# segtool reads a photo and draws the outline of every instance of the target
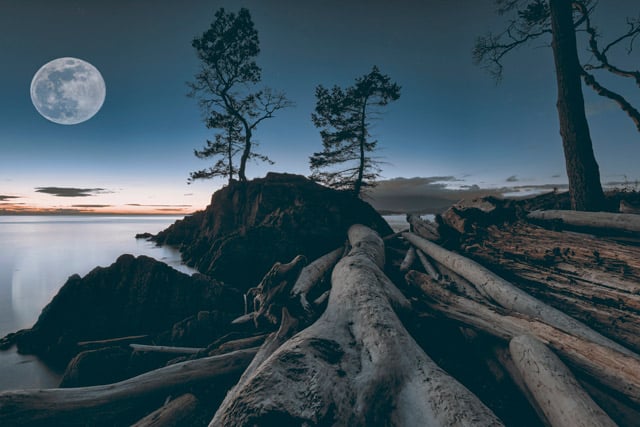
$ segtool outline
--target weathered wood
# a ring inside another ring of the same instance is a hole
[[[446,266],[474,284],[479,291],[501,306],[508,309],[540,319],[566,332],[579,336],[629,355],[634,355],[633,352],[590,328],[581,322],[550,306],[537,299],[513,285],[479,264],[463,256],[447,250],[429,241],[411,233],[406,233],[402,236],[437,261]]]
[[[186,425],[189,422],[199,403],[198,399],[192,393],[186,393],[170,401],[165,405],[133,424],[132,427],[177,427]]]
[[[80,351],[90,350],[105,347],[121,345],[125,346],[129,344],[142,341],[150,337],[147,335],[136,335],[134,336],[120,337],[108,339],[101,340],[87,341],[78,342],[77,345]]]
[[[415,261],[416,257],[416,251],[415,249],[412,245],[407,251],[405,256],[402,261],[400,266],[399,269],[401,272],[405,272],[409,271],[409,270]]]
[[[412,214],[408,214],[406,218],[411,227],[410,229],[412,232],[430,240],[438,240],[440,236],[436,225],[430,222],[423,219],[418,215]]]
[[[185,355],[190,354],[195,354],[205,350],[204,348],[186,347],[162,346],[151,345],[135,344],[128,344],[134,351],[145,352],[165,353]]]
[[[640,207],[631,205],[631,204],[623,200],[621,200],[619,204],[619,212],[621,213],[634,214],[640,214]]]
[[[417,255],[426,273],[435,280],[440,280],[441,276],[439,272],[435,268],[422,251],[417,250]]]
[[[302,306],[307,312],[311,312],[312,308],[307,299],[308,294],[312,289],[338,261],[344,252],[344,248],[341,247],[322,256],[306,266],[302,270],[291,290],[291,296],[299,299]]]
[[[460,425],[501,425],[500,421],[469,391],[439,368],[422,350],[404,328],[392,307],[408,309],[411,305],[383,273],[384,251],[382,239],[373,231],[363,226],[352,226],[349,231],[349,239],[352,246],[350,253],[339,262],[333,270],[331,291],[327,308],[317,321],[284,343],[232,392],[227,397],[211,422],[210,426],[231,425],[240,426],[272,424],[285,425],[417,425]]]
[[[522,335],[514,338],[510,341],[509,348],[512,355],[512,359],[519,371],[528,389],[535,398],[538,405],[544,413],[551,426],[556,427],[572,426],[615,427],[616,425],[606,413],[597,405],[580,385],[572,373],[551,350],[538,340],[528,335]]]
[[[408,282],[422,289],[428,297],[424,302],[431,308],[452,319],[508,341],[517,336],[531,334],[552,348],[564,359],[598,382],[624,395],[636,405],[640,404],[640,357],[634,354],[623,353],[611,348],[572,334],[543,322],[531,316],[515,313],[508,314],[502,309],[479,303],[465,297],[454,294],[431,280],[427,275],[411,270],[406,277]]]
[[[561,221],[566,224],[579,227],[613,230],[628,232],[640,232],[640,215],[623,213],[594,212],[556,210],[532,211],[527,217],[529,219],[545,221]]]
[[[113,384],[78,388],[6,391],[0,393],[0,419],[3,425],[41,425],[45,426],[58,425],[85,425],[97,422],[105,423],[109,420],[121,420],[123,414],[138,411],[146,406],[157,407],[162,403],[167,395],[175,395],[183,393],[197,386],[218,384],[222,387],[230,387],[229,382],[239,377],[257,352],[258,348],[253,348],[220,355],[174,364]]]

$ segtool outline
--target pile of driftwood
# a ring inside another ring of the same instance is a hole
[[[246,315],[233,321],[237,331],[204,349],[167,348],[126,342],[138,351],[175,352],[188,359],[116,384],[81,388],[0,392],[0,419],[3,425],[117,425],[135,422],[137,426],[183,425],[242,426],[265,425],[423,426],[576,425],[637,425],[640,414],[640,248],[634,242],[640,216],[605,214],[607,234],[601,237],[558,229],[570,223],[576,215],[561,213],[535,213],[528,219],[485,226],[484,215],[495,215],[498,208],[485,201],[481,208],[460,206],[440,218],[440,226],[410,216],[411,230],[382,238],[371,229],[355,224],[349,231],[347,244],[308,264],[301,256],[286,264],[276,264],[257,287],[246,294]],[[603,230],[597,218],[587,227]],[[614,239],[609,237],[613,226],[621,230]]]

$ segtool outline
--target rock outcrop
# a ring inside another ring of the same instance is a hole
[[[246,182],[235,182],[213,194],[210,205],[204,210],[180,220],[153,238],[156,243],[178,246],[186,263],[217,279],[243,289],[255,286],[275,262],[287,262],[297,255],[303,255],[312,260],[342,245],[348,228],[353,224],[358,223],[369,226],[384,236],[393,232],[391,228],[371,206],[348,192],[329,189],[298,175],[270,173],[266,177]]]
[[[240,314],[243,309],[242,295],[233,288],[223,286],[217,282],[201,274],[186,275],[160,262],[145,256],[122,255],[109,267],[98,267],[82,278],[77,275],[71,276],[53,299],[43,310],[37,322],[31,329],[21,331],[4,339],[16,342],[19,352],[36,354],[54,362],[65,363],[78,352],[77,342],[147,334],[152,335],[169,330],[177,323],[202,311],[220,310],[228,316],[218,315],[219,325],[226,325],[229,319]],[[210,327],[209,342],[216,338],[215,329]]]

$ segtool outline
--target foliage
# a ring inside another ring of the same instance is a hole
[[[330,90],[320,85],[316,88],[316,107],[312,117],[313,124],[320,129],[323,146],[323,151],[314,153],[310,158],[310,164],[313,179],[331,187],[341,189],[351,189],[358,197],[363,188],[372,186],[380,171],[379,162],[370,155],[376,150],[378,141],[372,139],[370,132],[371,121],[379,118],[380,108],[400,98],[400,86],[392,82],[389,76],[381,74],[375,65],[370,73],[356,79],[355,84],[344,89],[335,86]],[[336,167],[346,163],[348,167],[341,169]]]
[[[257,84],[261,82],[261,69],[255,61],[260,51],[258,34],[248,10],[243,8],[237,13],[227,12],[222,8],[215,13],[215,19],[210,28],[192,42],[201,63],[201,69],[195,76],[195,81],[189,84],[191,89],[190,95],[197,98],[202,111],[205,115],[208,128],[222,129],[224,134],[220,138],[227,146],[226,155],[231,145],[242,140],[242,152],[237,173],[241,181],[246,181],[246,163],[250,158],[268,161],[268,157],[254,153],[256,143],[253,139],[253,133],[262,121],[274,117],[274,112],[292,105],[283,93],[276,92],[269,88],[256,89]],[[215,143],[207,143],[202,153],[220,153],[221,145]],[[195,172],[196,178],[207,177],[208,172],[202,174]],[[227,171],[233,173],[233,169],[229,162]],[[233,131],[229,132],[229,123],[233,123]],[[211,171],[217,169],[215,164]]]

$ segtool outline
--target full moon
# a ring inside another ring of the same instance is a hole
[[[33,104],[39,113],[47,119],[58,124],[73,125],[86,121],[95,115],[103,105],[106,93],[106,88],[104,80],[97,68],[87,62],[76,58],[66,57],[56,59],[47,63],[38,70],[32,79],[30,91]]]

